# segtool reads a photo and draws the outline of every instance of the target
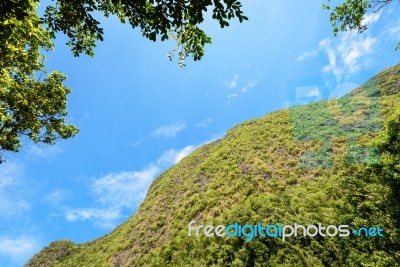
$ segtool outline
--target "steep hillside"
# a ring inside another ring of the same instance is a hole
[[[279,223],[308,225],[312,224],[337,225],[343,224],[342,210],[346,192],[340,184],[342,177],[354,173],[358,163],[379,163],[379,156],[371,145],[382,136],[387,121],[393,118],[400,107],[400,65],[396,65],[371,78],[362,88],[358,88],[338,101],[322,101],[275,112],[260,118],[247,121],[231,129],[224,138],[199,148],[179,163],[163,173],[153,182],[143,203],[132,217],[109,234],[94,241],[79,245],[66,241],[54,242],[32,258],[25,266],[29,267],[46,266],[118,266],[344,266],[349,265],[350,243],[345,243],[352,237],[299,237],[287,239],[284,243],[280,238],[256,238],[247,243],[245,237],[225,237],[188,236],[188,223],[195,219],[196,224],[227,225],[237,222],[243,225],[262,223],[266,225]],[[398,251],[394,251],[391,256],[385,254],[387,266],[395,266],[393,258]],[[371,266],[383,266],[371,255]]]

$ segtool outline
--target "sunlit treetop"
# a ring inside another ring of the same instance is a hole
[[[66,123],[67,107],[67,95],[71,90],[62,84],[66,78],[63,74],[56,72],[47,73],[44,67],[44,58],[39,49],[50,50],[53,46],[49,32],[42,28],[40,19],[36,13],[37,2],[29,1],[1,1],[0,6],[0,151],[19,151],[22,145],[21,137],[25,136],[35,143],[52,144],[60,138],[69,138],[75,135],[78,131],[73,125]],[[0,163],[3,161],[0,152]]]

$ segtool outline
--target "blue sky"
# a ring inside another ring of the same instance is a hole
[[[21,153],[5,153],[6,163],[0,165],[0,266],[19,266],[44,246],[55,240],[66,239],[79,243],[91,240],[109,232],[132,215],[145,196],[148,186],[159,173],[177,162],[200,145],[222,137],[228,129],[241,122],[295,104],[299,97],[316,100],[322,97],[312,82],[297,89],[295,100],[288,91],[288,84],[294,81],[333,77],[339,82],[348,81],[344,76],[358,77],[353,84],[359,84],[374,73],[399,61],[400,53],[393,50],[400,38],[400,19],[397,5],[393,5],[383,11],[364,18],[370,29],[362,34],[345,33],[333,38],[328,12],[321,9],[322,2],[286,0],[255,0],[244,3],[244,11],[250,20],[242,24],[234,22],[229,28],[220,29],[216,21],[207,20],[203,27],[213,40],[213,44],[206,47],[204,58],[198,62],[187,59],[187,67],[181,69],[175,61],[169,62],[167,54],[174,46],[173,42],[152,42],[141,37],[140,32],[120,23],[114,18],[104,20],[105,41],[97,45],[95,58],[84,56],[73,58],[69,48],[64,45],[66,38],[60,35],[56,41],[56,50],[47,55],[47,70],[60,70],[68,76],[67,85],[73,89],[69,99],[69,121],[80,127],[80,132],[75,138],[60,142],[53,147],[36,146],[26,140]],[[329,94],[336,97],[344,92],[340,90]]]

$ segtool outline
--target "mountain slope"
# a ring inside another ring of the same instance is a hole
[[[284,242],[276,238],[256,238],[246,243],[245,238],[188,236],[188,222],[195,220],[196,224],[227,225],[237,222],[243,224],[275,224],[279,222],[286,224],[300,223],[306,225],[320,223],[324,225],[341,225],[339,213],[345,192],[339,185],[339,177],[352,171],[352,163],[357,163],[376,160],[376,155],[360,148],[368,148],[382,133],[385,122],[392,118],[400,107],[399,97],[400,65],[396,65],[371,78],[362,88],[358,88],[337,101],[321,101],[271,113],[261,118],[246,121],[231,129],[224,138],[203,146],[162,174],[153,182],[143,203],[132,217],[109,234],[94,241],[79,245],[66,241],[54,242],[33,257],[25,266],[29,267],[44,266],[217,266],[343,266],[347,256],[345,240],[337,237],[329,238],[310,237],[292,238]],[[364,151],[367,156],[362,158],[356,151]]]

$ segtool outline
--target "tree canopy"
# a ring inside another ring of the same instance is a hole
[[[379,12],[393,2],[393,0],[346,0],[342,3],[334,7],[331,6],[331,0],[326,0],[326,2],[323,6],[323,8],[332,11],[330,15],[330,21],[332,25],[334,35],[338,35],[338,32],[351,30],[355,30],[360,33],[364,31],[368,28],[364,22],[364,18],[366,14],[371,13],[377,13]],[[400,48],[400,42],[396,45],[396,50]]]
[[[36,3],[32,1],[1,1],[0,6],[0,151],[18,151],[21,146],[21,136],[26,136],[36,143],[53,144],[58,138],[68,138],[74,136],[78,130],[72,125],[65,122],[67,99],[67,94],[71,91],[62,82],[67,78],[59,72],[52,72],[47,75],[44,65],[44,58],[39,49],[48,50],[52,48],[51,35],[41,27],[41,22],[36,12]],[[0,153],[0,163],[3,161]],[[47,77],[42,79],[43,75]]]
[[[140,28],[143,36],[155,42],[158,37],[163,41],[173,37],[177,42],[177,47],[170,55],[171,61],[175,51],[178,55],[180,65],[184,66],[185,57],[192,56],[194,60],[199,60],[204,54],[204,45],[212,41],[198,26],[204,21],[204,17],[209,8],[212,9],[212,18],[218,21],[221,27],[229,26],[229,20],[236,18],[241,22],[248,19],[241,10],[242,4],[237,0],[182,0],[178,1],[174,0],[102,0],[98,1],[90,0],[77,1],[61,0],[56,0],[55,5],[47,6],[43,20],[52,36],[57,32],[62,32],[70,38],[68,43],[75,57],[82,53],[93,55],[93,49],[97,40],[103,41],[103,30],[99,21],[95,17],[99,12],[107,17],[111,15],[117,16],[122,23],[128,22],[134,28]]]

